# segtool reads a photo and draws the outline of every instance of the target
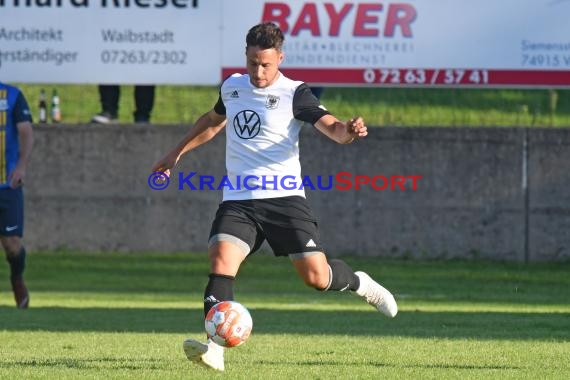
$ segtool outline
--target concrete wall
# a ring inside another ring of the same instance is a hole
[[[405,190],[375,190],[369,186],[356,190],[306,191],[319,219],[325,245],[332,256],[343,254],[390,257],[453,258],[486,258],[516,261],[553,261],[570,258],[570,129],[466,128],[423,128],[373,128],[369,137],[348,146],[338,145],[308,127],[301,135],[301,157],[305,174],[311,177],[334,175],[343,171],[358,175],[420,175],[415,192],[407,180]],[[211,221],[221,197],[221,191],[178,191],[176,174],[167,190],[159,191],[150,189],[147,180],[152,163],[179,140],[189,126],[63,126],[37,126],[35,148],[26,186],[26,221],[25,242],[30,250],[71,249],[85,251],[205,251]],[[224,135],[183,158],[178,170],[219,177],[224,174]]]

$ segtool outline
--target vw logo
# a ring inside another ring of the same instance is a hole
[[[255,111],[251,110],[242,110],[234,117],[233,122],[234,129],[236,133],[240,138],[245,139],[250,139],[256,136],[260,131],[261,122],[259,115]]]

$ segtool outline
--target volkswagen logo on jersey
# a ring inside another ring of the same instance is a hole
[[[238,113],[233,120],[233,124],[235,132],[240,138],[245,139],[250,139],[256,136],[260,131],[261,122],[259,115],[255,111],[251,110],[243,110]]]

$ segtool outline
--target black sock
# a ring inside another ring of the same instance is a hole
[[[6,258],[10,266],[11,272],[11,279],[17,279],[22,277],[25,268],[26,256],[26,252],[23,246],[19,253],[14,256],[10,255],[6,255]]]
[[[331,273],[331,277],[329,286],[324,290],[331,291],[329,290],[338,291],[343,291],[348,289],[353,291],[357,290],[360,284],[360,280],[355,274],[354,272],[344,261],[336,259],[329,259],[329,265]]]
[[[209,276],[209,280],[204,293],[204,315],[207,315],[208,311],[216,304],[222,301],[233,300],[234,296],[233,292],[233,288],[235,277],[231,276],[211,273]]]

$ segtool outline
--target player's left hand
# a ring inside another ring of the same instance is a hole
[[[357,117],[350,119],[347,123],[347,132],[351,135],[353,139],[357,138],[361,138],[367,136],[368,132],[367,133],[367,128],[362,117]]]
[[[10,188],[15,189],[22,186],[24,182],[25,172],[21,170],[15,169],[11,174],[11,175],[9,179],[9,184]]]

